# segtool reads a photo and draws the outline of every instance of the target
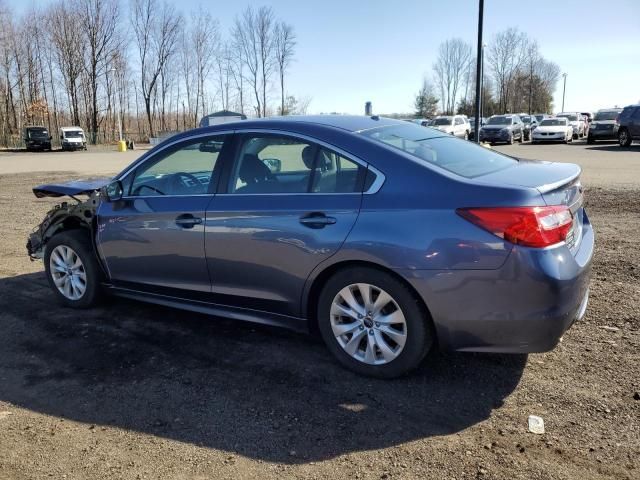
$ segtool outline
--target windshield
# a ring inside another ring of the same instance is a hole
[[[437,119],[433,120],[432,125],[440,126],[447,125],[451,125],[452,123],[452,119],[448,118],[435,118]]]
[[[542,126],[566,126],[568,121],[564,118],[557,118],[555,119],[545,119],[539,124]]]
[[[509,117],[491,117],[487,123],[487,125],[508,125],[512,124],[512,119]]]
[[[31,138],[48,137],[48,132],[46,128],[32,128],[28,130],[28,137]]]
[[[535,116],[538,122],[542,121],[544,119],[544,115],[537,115]]]
[[[601,112],[597,112],[595,116],[594,120],[599,121],[612,120],[616,120],[616,119],[620,113],[619,111],[605,111]]]
[[[80,131],[65,131],[64,134],[65,138],[82,138],[82,132]]]
[[[522,116],[520,117],[522,121],[522,122],[528,124],[529,122],[530,124],[532,120],[531,116]]]
[[[453,173],[467,178],[471,178],[495,172],[517,164],[517,160],[467,141],[459,140],[448,135],[436,136],[432,134],[425,134],[425,129],[410,125],[401,125],[369,130],[362,132],[363,135],[409,154],[421,161],[444,169]]]
[[[566,118],[570,121],[578,121],[578,119],[577,115],[573,115],[567,114],[565,115],[558,115],[558,117]]]

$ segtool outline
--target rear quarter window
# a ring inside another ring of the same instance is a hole
[[[385,127],[361,132],[362,134],[374,140],[407,153],[421,161],[441,168],[457,175],[467,178],[473,178],[505,169],[517,164],[517,160],[513,158],[467,141],[454,138],[448,135],[437,135],[425,134],[424,129],[416,126],[409,125]]]

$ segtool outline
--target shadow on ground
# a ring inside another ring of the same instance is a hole
[[[423,368],[409,377],[393,381],[379,381],[355,376],[337,365],[319,340],[274,328],[255,326],[116,299],[97,309],[76,311],[56,306],[43,273],[0,279],[0,400],[33,411],[95,425],[109,425],[273,462],[298,463],[327,459],[352,451],[382,448],[432,436],[455,433],[486,419],[518,385],[527,356],[476,355],[472,354],[432,354]]]

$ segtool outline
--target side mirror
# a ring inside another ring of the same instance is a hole
[[[123,187],[121,181],[117,180],[103,187],[103,195],[106,199],[106,200],[110,202],[114,202],[122,199],[123,195]]]

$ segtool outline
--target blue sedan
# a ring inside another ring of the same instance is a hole
[[[29,256],[42,259],[54,295],[67,307],[92,307],[106,293],[188,310],[319,333],[340,363],[361,374],[387,378],[399,376],[418,366],[431,348],[464,351],[525,353],[548,351],[586,310],[594,234],[583,205],[583,190],[577,165],[519,160],[419,125],[377,117],[311,116],[242,121],[188,131],[165,140],[112,179],[34,187],[36,196],[70,196],[75,200],[54,207],[28,240]]]

